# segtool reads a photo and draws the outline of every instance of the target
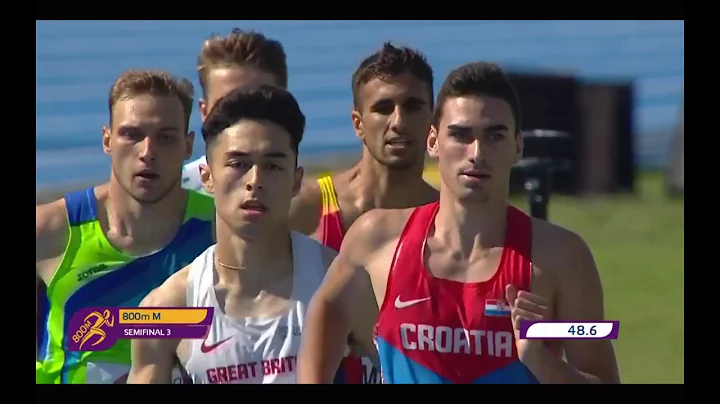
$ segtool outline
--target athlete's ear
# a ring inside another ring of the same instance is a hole
[[[293,190],[293,197],[297,196],[299,193],[301,189],[303,181],[304,175],[304,169],[302,166],[298,166],[295,171],[295,174]]]
[[[362,121],[360,112],[356,110],[351,111],[351,118],[353,126],[356,136],[362,140],[364,137],[364,133]]]
[[[111,153],[111,148],[110,144],[111,136],[111,131],[107,126],[103,126],[102,129],[102,140],[103,150],[105,154],[110,155]]]
[[[435,126],[431,125],[428,136],[427,141],[427,151],[431,158],[438,159],[438,132]]]
[[[516,146],[515,160],[514,163],[516,164],[521,160],[523,156],[524,144],[524,139],[521,132],[519,131],[518,130],[515,136]]]
[[[213,188],[213,180],[212,175],[207,164],[201,163],[198,167],[199,172],[201,181],[204,189],[207,193],[212,194],[214,193]]]
[[[187,160],[191,158],[192,157],[194,141],[195,134],[194,131],[189,131],[185,138],[186,151],[185,156],[185,160]]]
[[[207,104],[206,100],[202,99],[198,99],[198,105],[201,116],[201,120],[204,122],[206,119],[209,111],[207,109]]]

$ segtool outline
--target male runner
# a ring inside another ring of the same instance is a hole
[[[603,320],[603,289],[589,248],[578,235],[550,223],[529,217],[507,203],[511,167],[522,157],[519,104],[514,89],[502,71],[495,64],[471,63],[451,71],[439,91],[433,128],[427,142],[428,152],[438,160],[441,181],[439,201],[411,209],[370,211],[356,221],[347,234],[339,254],[309,308],[298,366],[298,383],[328,383],[344,353],[345,338],[351,330],[363,334],[368,320],[359,318],[363,313],[356,308],[366,294],[373,295],[381,310],[374,328],[385,383],[618,383],[617,363],[609,340],[573,340],[561,342],[568,362],[542,341],[517,339],[519,323],[522,319]]]
[[[203,131],[208,159],[207,170],[203,170],[203,182],[207,191],[215,195],[217,244],[209,248],[190,265],[170,278],[144,300],[141,306],[158,307],[188,306],[214,308],[214,317],[206,340],[162,340],[138,339],[133,341],[133,366],[129,379],[130,383],[170,383],[171,369],[177,357],[194,383],[295,383],[296,362],[307,304],[321,282],[326,270],[336,253],[305,235],[290,231],[288,212],[292,197],[300,190],[304,170],[297,166],[297,149],[304,133],[305,119],[294,97],[280,87],[265,86],[234,89],[218,102],[204,122]]]
[[[312,234],[326,246],[339,250],[346,230],[363,213],[375,208],[403,208],[425,204],[438,199],[437,190],[423,180],[426,141],[432,120],[433,88],[433,72],[425,57],[417,50],[385,43],[381,49],[364,59],[351,78],[354,107],[351,116],[355,133],[363,141],[362,158],[356,165],[348,170],[328,175],[305,184],[300,194],[293,202],[291,216],[294,228],[307,234]],[[365,352],[363,360],[363,372],[352,372],[354,354],[344,363],[336,379],[336,383],[380,383],[379,373],[368,358],[376,356],[371,352]],[[352,335],[351,342],[358,345],[371,346],[372,335],[368,332],[366,336]],[[377,309],[368,304],[369,311],[377,314]]]
[[[267,38],[260,33],[251,31],[247,32],[236,28],[228,36],[214,36],[204,41],[197,59],[197,66],[200,86],[203,92],[203,98],[199,100],[199,109],[203,122],[217,101],[233,89],[245,85],[257,85],[266,84],[273,85],[286,89],[288,81],[286,56],[283,47],[278,41]],[[185,165],[183,172],[183,187],[204,193],[202,182],[200,178],[200,166],[207,163],[204,156]]]
[[[130,343],[122,339],[110,350],[99,352],[70,352],[66,350],[67,336],[78,330],[65,329],[70,317],[80,308],[95,306],[136,306],[147,293],[162,283],[170,275],[189,263],[212,243],[212,217],[214,208],[211,198],[181,188],[182,164],[191,155],[194,135],[188,128],[193,101],[193,86],[186,80],[177,79],[163,71],[126,71],[117,78],[109,93],[110,127],[103,127],[103,149],[111,158],[112,167],[109,184],[70,193],[60,200],[36,207],[36,277],[47,285],[46,310],[39,310],[45,321],[38,337],[39,349],[36,366],[38,383],[121,383],[130,368]]]
[[[363,141],[362,158],[356,165],[348,170],[326,176],[304,186],[299,196],[293,201],[292,210],[293,225],[297,230],[314,235],[327,246],[339,251],[346,229],[363,213],[374,208],[403,208],[428,203],[437,199],[437,190],[423,180],[425,157],[425,145],[432,119],[433,89],[433,70],[420,52],[406,47],[396,47],[389,43],[384,43],[383,48],[364,59],[352,77],[352,87],[354,107],[351,116],[355,134]]]

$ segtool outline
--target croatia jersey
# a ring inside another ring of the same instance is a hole
[[[415,209],[402,232],[392,263],[385,296],[376,325],[376,340],[384,383],[393,384],[447,383],[470,384],[538,383],[533,375],[518,359],[510,316],[510,309],[505,299],[505,286],[512,283],[522,290],[529,290],[531,275],[531,218],[513,207],[508,207],[506,239],[497,272],[487,282],[465,283],[433,277],[424,265],[424,248],[428,233],[436,215],[439,203],[435,202]]]

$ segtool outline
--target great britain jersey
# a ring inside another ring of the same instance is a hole
[[[310,299],[321,283],[325,273],[320,243],[302,234],[292,232],[293,266],[293,285],[288,311],[272,318],[232,318],[224,314],[218,303],[215,292],[216,274],[214,268],[215,245],[209,248],[194,260],[188,274],[187,305],[191,307],[214,307],[212,324],[205,340],[182,340],[178,350],[178,357],[188,378],[195,384],[294,384],[296,379],[296,364],[306,309]]]
[[[518,359],[509,307],[505,299],[506,284],[516,284],[520,289],[529,290],[531,275],[531,218],[514,207],[507,208],[507,229],[503,251],[496,273],[486,282],[465,283],[433,277],[424,264],[424,248],[429,231],[436,215],[439,203],[435,202],[415,209],[408,220],[399,240],[391,266],[386,292],[375,329],[375,339],[379,355],[383,382],[390,384],[478,384],[537,383],[535,377]]]

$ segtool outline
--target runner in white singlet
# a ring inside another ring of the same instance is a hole
[[[297,166],[297,151],[305,128],[305,119],[294,97],[282,88],[264,85],[232,90],[215,105],[203,126],[208,162],[203,178],[204,188],[215,195],[217,245],[209,248],[191,264],[171,277],[143,300],[140,307],[214,307],[214,317],[209,334],[205,340],[136,339],[132,341],[132,367],[127,383],[170,383],[172,366],[179,362],[194,383],[294,383],[296,358],[307,304],[319,285],[336,252],[305,236],[290,230],[289,207],[292,198],[301,188],[303,169]]]
[[[194,307],[214,307],[214,317],[206,340],[183,340],[178,347],[177,355],[193,384],[234,383],[279,383],[284,384],[295,383],[295,367],[307,304],[324,277],[325,270],[321,247],[319,243],[299,233],[292,233],[293,268],[292,292],[288,311],[275,317],[259,319],[234,319],[224,314],[215,294],[214,257],[215,248],[211,247],[196,259],[190,266],[187,283],[187,305]]]

